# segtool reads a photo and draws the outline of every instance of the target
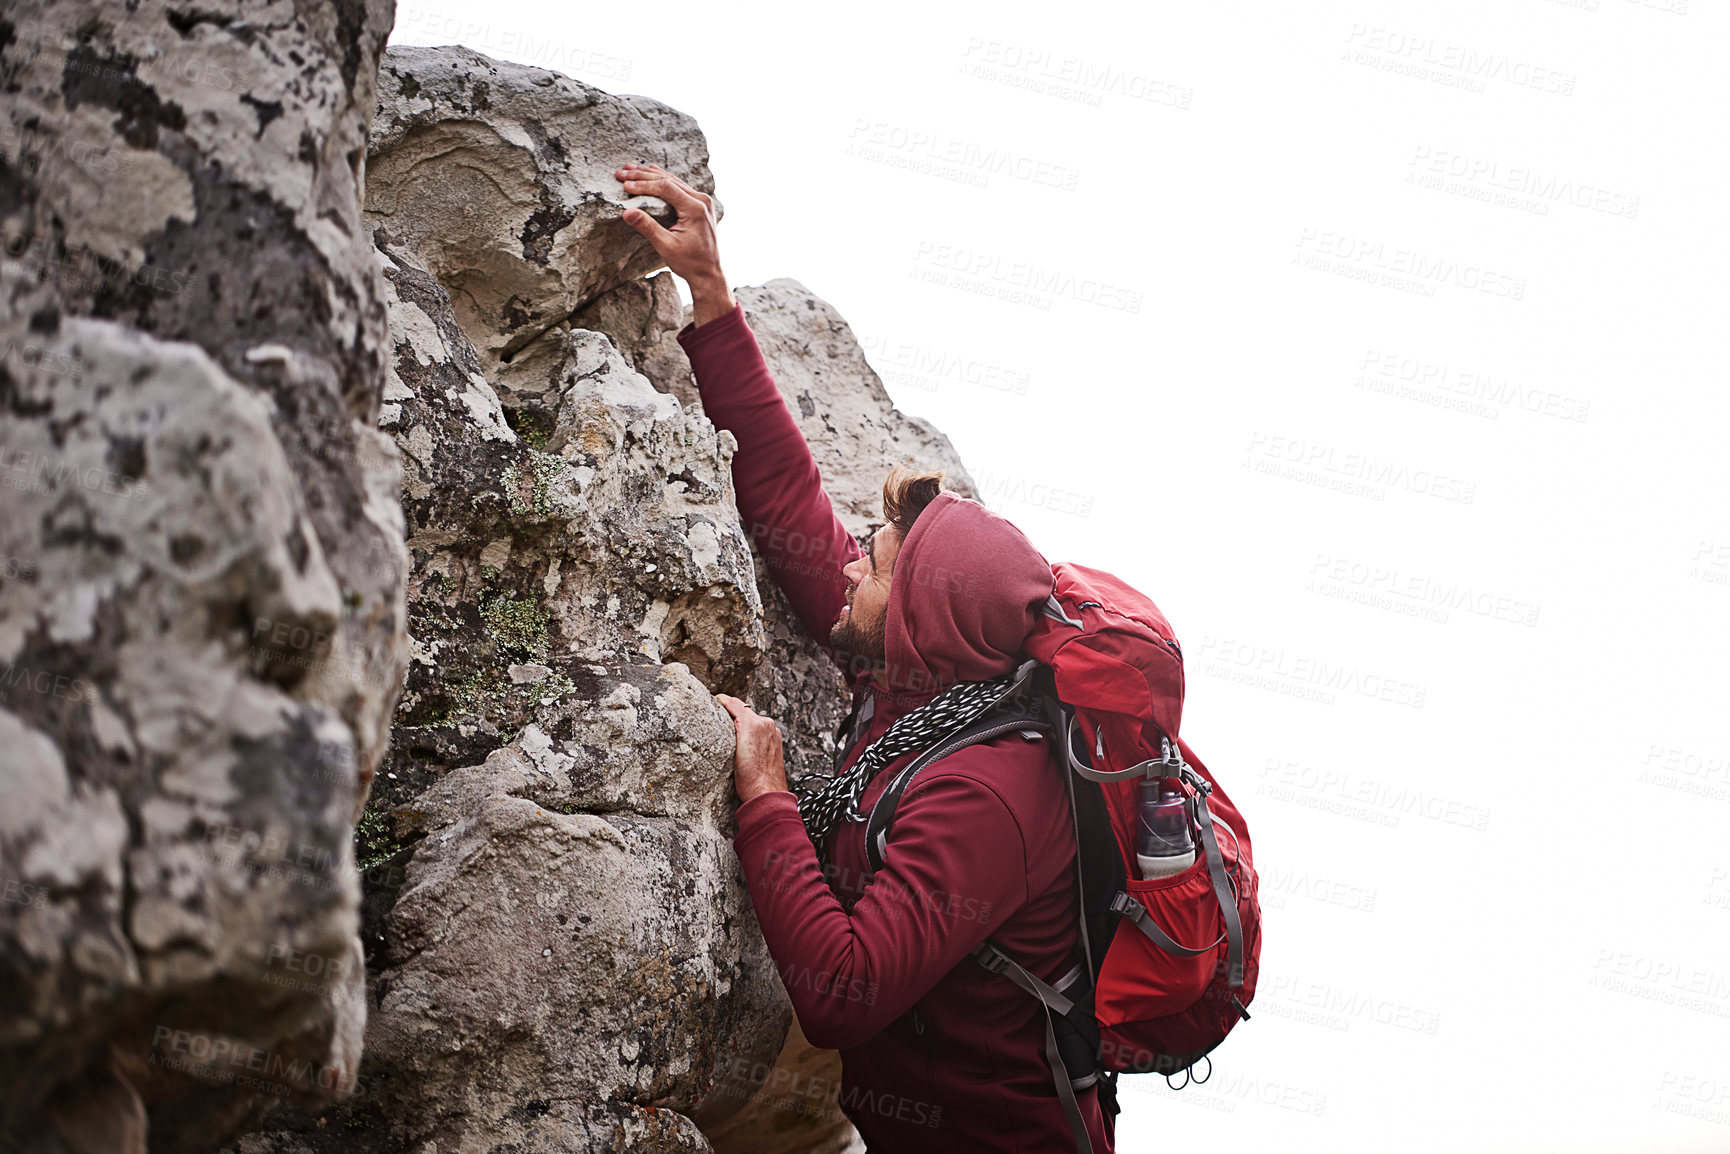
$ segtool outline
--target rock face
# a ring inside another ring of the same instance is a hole
[[[926,422],[896,410],[878,375],[870,367],[861,346],[840,314],[794,279],[778,278],[763,285],[739,289],[735,293],[763,351],[765,360],[812,450],[826,489],[842,522],[857,535],[880,523],[882,482],[892,466],[908,464],[947,470],[948,486],[963,496],[978,499],[974,484],[947,437]]]
[[[408,598],[416,656],[398,716],[393,767],[381,790],[404,853],[379,886],[382,910],[369,925],[373,1003],[361,1097],[344,1128],[358,1150],[489,1147],[508,1140],[524,1150],[705,1149],[696,1122],[715,1088],[721,1049],[772,1058],[791,1018],[723,832],[731,813],[732,726],[711,691],[743,691],[763,652],[761,609],[729,482],[732,441],[637,374],[602,334],[579,330],[549,432],[518,434],[485,378],[442,288],[399,247],[384,257],[395,354],[382,420],[405,452],[404,508],[413,568]]]
[[[713,193],[705,140],[692,119],[643,96],[616,96],[547,70],[495,61],[465,48],[393,48],[389,51],[379,78],[379,106],[367,164],[369,217],[387,228],[392,241],[409,245],[451,293],[458,320],[476,346],[487,373],[601,293],[659,268],[655,252],[620,217],[626,207],[638,207],[671,225],[673,210],[658,198],[626,195],[611,173],[622,161],[654,162],[705,192]]]
[[[0,1141],[7,1149],[109,1152],[210,1149],[275,1096],[317,1104],[353,1085],[364,1023],[353,827],[384,746],[407,655],[396,446],[376,429],[387,329],[379,272],[360,219],[361,165],[390,5],[359,2],[321,7],[211,0],[193,9],[28,0],[8,5],[0,30],[0,477],[8,486],[0,517],[0,880]]]
[[[128,7],[85,0],[9,7],[0,25],[0,480],[0,790],[0,1149],[88,1154],[231,1150],[241,1154],[844,1149],[853,1134],[830,1101],[786,1103],[787,1075],[835,1079],[838,1062],[798,1036],[731,850],[733,729],[714,692],[741,694],[784,725],[793,780],[828,766],[847,699],[839,676],[766,578],[736,509],[729,466],[736,442],[705,419],[676,333],[687,318],[671,276],[618,214],[632,203],[671,221],[660,200],[622,197],[612,167],[652,159],[709,191],[706,144],[691,119],[663,106],[458,49],[383,49],[389,5]],[[849,529],[870,527],[886,469],[909,461],[946,467],[963,493],[972,485],[942,435],[895,410],[843,321],[795,281],[737,291]]]
[[[607,334],[615,345],[658,390],[674,395],[685,409],[703,411],[691,367],[677,339],[677,333],[691,318],[679,295],[672,273],[664,273],[641,280],[631,281],[600,295],[570,318],[574,326]],[[540,351],[531,345],[522,355],[525,360]]]

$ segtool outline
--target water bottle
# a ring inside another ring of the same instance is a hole
[[[1139,783],[1138,824],[1136,843],[1136,858],[1142,879],[1151,880],[1176,874],[1190,867],[1195,859],[1195,845],[1190,826],[1187,802],[1181,790],[1167,778],[1146,778]]]

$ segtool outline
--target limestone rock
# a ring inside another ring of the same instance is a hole
[[[208,2],[192,9],[25,0],[8,5],[0,45],[0,474],[8,489],[0,516],[0,780],[0,874],[21,898],[0,904],[0,1146],[26,1150],[212,1149],[273,1096],[321,1103],[351,1087],[363,1025],[353,824],[383,749],[404,665],[402,528],[395,446],[375,429],[386,323],[376,264],[360,227],[360,169],[390,5]],[[318,981],[292,966],[317,958]]]
[[[605,333],[640,373],[647,377],[658,390],[674,395],[686,409],[701,412],[701,403],[689,362],[677,340],[677,333],[690,319],[690,312],[682,300],[671,273],[664,273],[645,279],[628,282],[599,296],[572,316],[573,326]],[[525,349],[519,360],[526,360],[539,350],[535,345]]]
[[[847,324],[832,307],[793,278],[778,278],[761,285],[734,289],[768,366],[812,450],[826,489],[844,525],[858,536],[881,523],[881,484],[892,466],[907,464],[948,470],[948,486],[963,496],[978,499],[975,485],[948,438],[924,420],[898,411]]]
[[[449,774],[396,816],[401,831],[422,832],[388,923],[366,1070],[379,1072],[367,1091],[381,1121],[366,1150],[406,1146],[433,1137],[458,1149],[512,1142],[524,1151],[706,1149],[689,1116],[701,1111],[726,1053],[766,1060],[778,1051],[791,1014],[764,948],[736,862],[714,822],[730,786],[731,722],[682,666],[592,669],[582,692],[567,694],[549,722],[572,736],[560,742],[535,724],[482,765]],[[608,750],[599,765],[583,751]]]
[[[612,94],[544,69],[492,60],[468,49],[395,47],[385,53],[367,171],[367,214],[415,252],[453,297],[458,321],[476,346],[488,378],[516,352],[601,293],[652,271],[662,264],[650,245],[620,219],[625,207],[639,207],[667,225],[675,219],[671,207],[655,197],[625,195],[612,170],[625,161],[657,163],[705,193],[713,192],[706,144],[693,119],[645,97]]]
[[[0,1147],[30,1154],[232,1150],[240,1154],[710,1149],[710,1137],[786,1129],[761,1096],[729,1127],[775,1065],[834,1071],[797,1036],[731,850],[733,727],[712,693],[744,694],[785,725],[794,780],[827,764],[846,701],[840,680],[753,559],[730,484],[734,440],[704,419],[676,333],[687,317],[653,250],[619,219],[629,204],[672,219],[658,199],[625,196],[610,171],[624,159],[656,161],[708,192],[707,147],[691,118],[657,103],[457,49],[384,49],[390,4],[212,0],[193,9],[92,0],[20,0],[0,29],[0,634],[0,1030]],[[942,435],[894,410],[843,321],[794,281],[739,292],[850,530],[869,527],[887,467],[910,460],[945,465],[964,493],[972,486]],[[826,1152],[852,1137],[838,1114],[802,1132]]]
[[[762,611],[729,483],[732,440],[638,375],[603,334],[565,329],[565,368],[542,407],[507,409],[488,382],[441,285],[381,226],[393,358],[381,418],[406,460],[403,505],[413,566],[408,597],[416,658],[397,718],[396,747],[377,796],[401,851],[367,877],[371,1013],[360,1095],[345,1110],[340,1151],[419,1150],[426,1141],[488,1149],[507,1141],[523,1151],[708,1149],[693,1117],[729,1113],[750,1094],[712,1103],[721,1054],[773,1059],[791,1018],[724,832],[731,823],[733,727],[711,690],[743,691],[763,653]],[[291,1110],[274,1116],[253,1143],[259,1149],[291,1151],[317,1120]]]
[[[403,503],[413,567],[408,590],[414,655],[399,712],[394,771],[435,771],[480,761],[531,717],[537,700],[570,690],[569,667],[592,660],[680,661],[715,691],[742,691],[762,652],[761,608],[732,497],[730,462],[733,440],[649,385],[602,335],[582,330],[564,334],[572,349],[553,412],[507,412],[483,375],[442,286],[404,250],[394,247],[384,260],[394,352],[380,423],[400,445],[405,464]],[[535,664],[548,670],[543,679],[512,672]]]

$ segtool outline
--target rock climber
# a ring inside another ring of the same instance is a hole
[[[707,417],[739,441],[732,467],[740,516],[801,621],[842,666],[854,694],[834,775],[799,797],[788,789],[779,729],[740,700],[720,695],[736,727],[737,851],[764,936],[808,1041],[842,1054],[841,1105],[873,1152],[969,1150],[1069,1153],[1079,1146],[1046,1061],[1041,1003],[968,957],[988,936],[1041,980],[1056,983],[1077,961],[1075,848],[1064,785],[1042,733],[1014,732],[958,751],[920,774],[902,797],[880,870],[868,871],[862,817],[898,769],[945,730],[932,705],[944,691],[1011,673],[1054,585],[1050,564],[1015,526],[975,502],[942,490],[938,473],[896,471],[884,487],[884,521],[863,549],[836,517],[809,449],[771,375],[719,261],[712,198],[654,164],[625,164],[614,172],[627,194],[660,197],[678,214],[670,228],[632,207],[623,217],[689,286],[694,317],[677,335],[691,363]],[[1094,1154],[1112,1151],[1115,1108],[1092,1086],[1076,1095]],[[911,717],[885,742],[890,725]]]

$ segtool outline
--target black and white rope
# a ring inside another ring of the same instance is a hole
[[[943,738],[988,711],[1014,683],[1013,673],[992,680],[957,684],[924,705],[900,717],[840,775],[815,775],[797,797],[801,816],[813,843],[820,848],[835,824],[840,820],[861,821],[866,817],[858,811],[858,803],[869,783],[888,763],[907,753],[930,748]]]

